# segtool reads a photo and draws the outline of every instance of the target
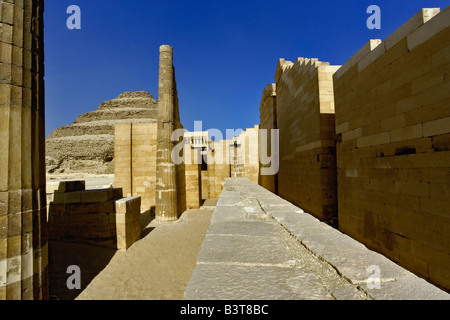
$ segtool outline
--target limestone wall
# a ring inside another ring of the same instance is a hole
[[[156,200],[156,159],[157,137],[157,124],[153,122],[148,123],[131,123],[117,124],[115,127],[115,175],[114,186],[123,189],[124,197],[140,196],[142,204],[142,212],[150,210],[154,211]],[[182,163],[175,166],[177,186],[177,206],[179,214],[183,212],[188,208],[198,208],[201,202],[200,195],[200,165]],[[175,127],[178,129],[183,129],[178,119]],[[184,156],[181,150],[180,155]]]
[[[209,198],[218,198],[222,191],[225,178],[230,177],[230,169],[229,150],[228,150],[230,142],[229,140],[223,140],[216,142],[212,142],[213,150],[209,150],[208,155],[208,165],[209,187],[208,185],[209,193],[208,191]]]
[[[114,186],[123,189],[124,197],[141,196],[142,213],[148,210],[154,209],[155,205],[156,162],[156,148],[157,124],[153,122],[151,123],[129,123],[117,124],[115,127],[115,145],[114,150],[115,164],[114,171],[115,175]]]
[[[264,141],[267,151],[261,150],[263,146],[263,140],[260,140],[259,148],[259,152],[265,152],[268,157],[272,155],[272,145],[271,141],[272,135],[270,130],[277,129],[276,99],[276,84],[270,84],[264,89],[260,105],[260,129],[266,130],[265,140]],[[273,175],[260,175],[259,180],[259,184],[270,191],[276,194],[278,193],[278,173]],[[261,168],[267,168],[271,166],[271,164],[260,164]]]
[[[122,189],[118,188],[107,189],[85,190],[85,181],[69,181],[60,183],[54,194],[54,199],[49,205],[49,215],[48,219],[49,241],[74,242],[124,250],[128,249],[134,242],[140,239],[141,230],[140,197],[122,198]]]
[[[258,183],[259,179],[259,125],[255,125],[254,128],[248,128],[243,132],[239,136],[240,148],[240,156],[243,162],[243,176],[256,183]]]
[[[298,58],[294,63],[280,59],[275,76],[276,84],[276,98],[277,124],[279,131],[279,157],[278,192],[281,197],[303,208],[321,220],[332,222],[336,217],[336,181],[334,128],[334,108],[332,75],[339,67],[313,59]]]
[[[448,76],[450,61],[450,6],[438,14],[438,9],[423,9],[384,41],[371,40],[348,61],[334,76],[334,88],[336,104],[336,130],[340,137],[337,146],[339,229],[418,274],[450,290],[450,276],[448,269],[450,262],[450,165],[450,80]]]
[[[44,89],[43,13],[44,9],[42,0],[24,1],[23,0],[0,1],[0,183],[0,300],[45,299],[49,297],[48,278],[48,254],[46,212],[45,150],[45,122]]]
[[[200,207],[202,198],[202,190],[201,167],[201,153],[199,149],[192,148],[188,145],[185,147],[190,149],[190,153],[186,152],[184,155],[185,159],[185,177],[186,199],[186,209],[196,209]]]

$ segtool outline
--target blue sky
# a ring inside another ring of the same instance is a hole
[[[45,5],[46,136],[59,126],[71,124],[79,114],[95,110],[104,101],[112,99],[125,91],[149,91],[157,100],[159,45],[168,44],[174,48],[174,58],[182,124],[188,130],[194,130],[194,121],[203,120],[203,129],[216,128],[225,133],[226,129],[250,128],[259,123],[259,106],[262,93],[266,85],[272,82],[279,57],[293,61],[298,57],[317,58],[335,65],[343,64],[370,39],[384,39],[422,8],[445,7],[450,5],[450,0],[378,0],[254,1],[200,0],[182,1],[160,0],[46,0]],[[81,30],[70,30],[66,27],[67,9],[71,4],[81,7]],[[371,4],[381,7],[381,30],[370,30],[365,26],[369,15],[366,11]]]

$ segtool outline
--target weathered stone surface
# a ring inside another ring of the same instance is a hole
[[[194,270],[187,288],[184,295],[184,299],[189,300],[311,300],[315,299],[319,300],[332,299],[332,295],[323,288],[314,276],[297,268],[289,268],[274,266],[211,264],[198,264]]]
[[[114,99],[104,102],[94,111],[80,115],[73,124],[57,128],[46,138],[46,167],[49,174],[66,173],[64,174],[76,173],[109,174],[114,173],[114,126],[118,123],[136,123],[157,121],[157,102],[148,92],[139,91],[137,92],[124,92]]]
[[[180,197],[178,196],[180,191],[185,187],[185,180],[182,187],[178,182],[181,175],[178,171],[180,167],[175,165],[171,157],[171,152],[174,146],[172,139],[172,134],[176,127],[176,114],[178,111],[177,96],[175,78],[175,72],[173,64],[173,48],[168,45],[162,45],[160,48],[159,73],[159,86],[158,97],[160,101],[158,108],[158,115],[156,169],[156,201],[155,216],[157,220],[164,221],[174,221],[178,219],[178,208]]]
[[[380,254],[370,250],[362,244],[328,225],[245,178],[228,179],[211,220],[211,224],[197,260],[197,264],[184,295],[184,299],[378,299],[450,299],[450,295],[406,270]],[[376,278],[381,282],[379,289],[369,287],[373,265],[381,272]],[[256,216],[248,215],[247,211],[260,212],[264,214]],[[234,200],[236,205],[230,205]]]

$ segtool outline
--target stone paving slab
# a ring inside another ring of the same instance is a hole
[[[282,233],[280,229],[276,225],[271,222],[267,221],[224,221],[222,222],[217,222],[212,224],[208,230],[208,235],[215,234],[228,235],[226,234],[243,235],[263,235],[269,237],[282,237]]]
[[[282,237],[274,237],[234,234],[208,234],[205,238],[203,247],[197,259],[197,262],[213,262],[252,264],[271,265],[277,265],[288,266],[293,264],[293,258],[289,253]]]
[[[333,299],[331,294],[322,287],[318,281],[313,275],[298,268],[291,268],[272,266],[245,265],[220,263],[214,264],[210,263],[206,264],[201,263],[196,266],[184,295],[184,299],[189,300],[299,300],[313,299],[322,300]]]
[[[245,178],[232,178],[227,180],[214,212],[208,232],[197,260],[197,264],[184,295],[185,299],[323,299],[331,298],[342,299],[364,298],[379,299],[450,299],[450,295],[394,263],[382,255],[370,250],[362,244],[319,220],[283,199]],[[291,248],[285,248],[287,239],[283,232],[290,235],[302,249],[300,253]],[[312,263],[318,268],[309,266],[309,270],[303,262],[315,258],[327,266]],[[380,282],[372,283],[380,289],[369,287],[371,277]],[[324,271],[327,267],[336,272]],[[379,271],[379,277],[374,273]]]

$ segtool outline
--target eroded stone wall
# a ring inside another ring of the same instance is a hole
[[[334,76],[334,88],[336,104],[336,129],[341,138],[337,146],[339,229],[418,274],[445,288],[450,290],[450,277],[448,270],[450,263],[450,156],[450,81],[449,77],[450,55],[450,6],[440,13],[438,9],[423,9],[385,40],[371,40],[348,61]]]

